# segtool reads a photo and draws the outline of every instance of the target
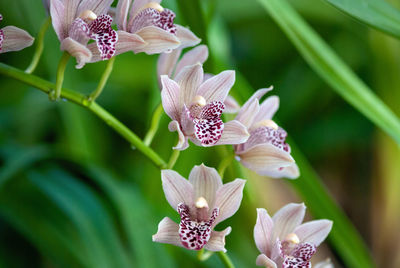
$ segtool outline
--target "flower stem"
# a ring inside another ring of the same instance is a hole
[[[37,43],[34,55],[30,64],[25,71],[25,72],[29,74],[33,73],[37,66],[43,52],[44,46],[44,40],[45,34],[48,28],[51,23],[51,16],[44,21],[44,22],[41,27],[37,37],[36,40]]]
[[[116,58],[117,57],[113,57],[107,61],[107,64],[105,69],[103,73],[99,83],[95,91],[94,91],[88,96],[88,100],[91,101],[95,101],[99,96],[102,92],[106,84],[113,69],[113,65]]]
[[[221,251],[220,251],[218,252],[217,252],[220,259],[227,268],[235,268],[235,267],[229,256],[225,253]]]
[[[213,251],[206,251],[203,247],[202,249],[198,251],[198,259],[201,261],[205,261],[211,257],[214,253]]]
[[[218,172],[221,178],[223,178],[226,168],[230,165],[235,156],[236,155],[232,154],[228,156],[223,158],[218,167]]]
[[[64,74],[65,72],[66,66],[70,57],[69,53],[65,51],[64,51],[62,56],[59,62],[57,70],[57,74],[55,88],[50,92],[49,97],[52,100],[57,100],[61,96],[62,86],[64,78]]]
[[[153,114],[150,127],[144,139],[144,145],[145,143],[149,147],[158,129],[160,120],[163,113],[163,108],[161,103],[160,103],[155,110]]]
[[[180,150],[176,150],[174,149],[172,153],[168,162],[167,169],[172,169],[174,166],[176,162],[179,157],[180,153]]]

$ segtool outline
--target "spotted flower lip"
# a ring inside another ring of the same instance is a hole
[[[224,185],[220,177],[215,169],[207,167],[203,165],[193,167],[187,180],[173,170],[163,170],[161,174],[163,189],[167,200],[173,209],[177,210],[181,218],[179,225],[166,216],[159,224],[157,233],[153,237],[153,242],[165,243],[174,245],[192,250],[198,250],[204,248],[211,251],[226,251],[225,246],[225,236],[231,232],[231,226],[222,231],[214,231],[214,226],[235,214],[239,207],[242,199],[245,181],[241,179],[237,179]]]
[[[86,63],[91,62],[94,54],[99,56],[99,60],[110,59],[115,53],[115,46],[118,39],[117,32],[112,29],[111,25],[112,21],[112,17],[106,14],[114,0],[50,0],[50,13],[52,20],[53,27],[61,43],[60,48],[75,57],[77,61],[76,68],[82,68]],[[96,41],[88,45],[89,40]]]
[[[270,268],[275,268],[280,267],[284,268],[295,267],[311,267],[310,259],[316,251],[316,249],[325,239],[328,235],[332,227],[332,221],[328,220],[315,220],[301,224],[304,218],[306,207],[302,204],[290,203],[282,208],[271,218],[265,209],[257,208],[257,221],[254,228],[254,239],[257,247],[261,254],[257,257],[256,264],[260,266],[264,266]],[[318,265],[321,267],[331,267],[329,261]]]
[[[164,110],[173,121],[169,123],[169,131],[178,131],[179,141],[177,145],[174,149],[183,150],[188,147],[188,138],[197,145],[206,147],[209,146],[225,144],[239,144],[244,142],[248,139],[249,135],[246,127],[236,119],[225,123],[221,121],[220,117],[225,107],[224,103],[229,91],[234,84],[235,76],[234,71],[225,71],[204,81],[204,74],[202,66],[200,63],[184,67],[175,78],[175,80],[171,80],[167,75],[162,75],[161,78],[162,89],[161,93],[162,103]]]
[[[3,28],[0,28],[0,53],[4,53],[12,51],[19,51],[23,49],[32,45],[34,40],[34,38],[30,35],[26,31],[14,26],[7,26]],[[0,22],[1,22],[3,18],[1,14],[0,15]]]
[[[290,153],[290,147],[285,141],[287,133],[271,119],[279,107],[279,98],[276,96],[270,96],[260,104],[260,99],[268,92],[273,89],[272,87],[257,90],[253,95],[242,107],[235,118],[249,129],[250,136],[246,143],[234,146],[237,158],[243,165],[261,175],[275,178],[286,177],[292,179],[296,178],[300,175],[299,170],[295,162]]]

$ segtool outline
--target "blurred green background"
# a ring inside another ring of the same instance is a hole
[[[44,93],[0,75],[0,267],[223,267],[216,255],[204,262],[197,261],[196,253],[173,246],[153,243],[150,236],[157,231],[157,224],[166,215],[177,221],[179,216],[167,203],[161,189],[160,170],[100,120],[88,111],[66,101],[50,102]],[[363,237],[378,267],[400,267],[400,235],[399,230],[400,151],[396,143],[340,97],[309,67],[288,39],[257,1],[225,0],[209,0],[201,2],[205,7],[207,30],[201,33],[201,23],[190,25],[192,30],[210,45],[210,57],[205,66],[206,72],[217,73],[228,67],[241,73],[241,83],[234,86],[232,93],[241,103],[252,93],[241,89],[245,80],[253,90],[274,84],[273,94],[280,96],[281,106],[276,117],[305,156]],[[290,2],[296,9],[351,68],[399,115],[400,111],[400,46],[398,41],[355,21],[321,0],[296,0]],[[117,57],[112,75],[98,102],[142,138],[149,127],[152,113],[160,101],[156,72],[157,55],[127,53]],[[287,181],[264,178],[244,169],[243,174],[247,180],[246,193],[239,212],[218,226],[218,231],[229,225],[234,229],[227,239],[228,253],[237,267],[254,267],[258,252],[254,244],[252,231],[255,223],[257,207],[265,207],[271,214],[287,202],[303,202]],[[0,26],[15,25],[36,36],[47,14],[39,0],[6,0],[0,2],[0,13],[4,16]],[[191,145],[180,157],[174,169],[186,178],[193,166],[203,163],[216,168],[227,150],[222,147],[202,148]],[[64,86],[85,94],[94,90],[106,63],[87,64],[82,70],[76,70],[72,59],[67,66]],[[45,51],[35,74],[55,83],[56,64],[61,56],[56,35],[51,27],[45,37]],[[152,146],[164,159],[168,159],[177,134],[168,132],[169,118],[164,114]],[[20,52],[0,54],[0,61],[24,70],[30,62],[35,45]],[[337,267],[346,266],[330,243],[323,243],[312,262],[330,257]],[[186,25],[184,8],[173,0],[164,0],[162,5],[177,12],[177,23]],[[227,181],[234,179],[240,167],[236,164],[228,168],[225,176]]]

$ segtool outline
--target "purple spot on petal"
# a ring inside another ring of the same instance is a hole
[[[108,15],[104,14],[96,18],[93,22],[89,24],[90,38],[96,41],[97,46],[101,54],[102,60],[109,59],[114,55],[116,51],[115,47],[118,39],[118,36],[116,31],[112,29],[111,25],[112,21],[112,17]]]

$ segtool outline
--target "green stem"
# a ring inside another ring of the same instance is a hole
[[[197,256],[200,261],[205,261],[209,259],[214,253],[213,251],[206,251],[203,247],[202,249],[198,251],[198,256]]]
[[[41,27],[37,37],[36,39],[36,43],[37,43],[34,55],[30,64],[25,71],[26,73],[31,74],[36,68],[43,52],[44,46],[44,37],[46,32],[48,28],[51,23],[51,16],[44,21],[44,22]]]
[[[179,157],[180,153],[180,150],[173,150],[173,151],[170,157],[167,167],[167,169],[172,169],[174,166],[176,162]]]
[[[227,268],[235,268],[234,264],[233,263],[227,254],[228,253],[225,253],[221,251],[220,251],[218,252],[217,252],[220,259]]]
[[[99,96],[102,92],[106,84],[113,69],[113,65],[116,58],[117,57],[113,57],[107,61],[107,63],[106,67],[104,71],[97,87],[95,91],[94,91],[88,96],[88,100],[91,101],[95,101]]]
[[[64,79],[64,75],[66,67],[67,64],[70,57],[70,55],[68,52],[64,51],[58,65],[57,72],[57,74],[55,88],[50,92],[49,97],[52,100],[57,100],[61,96],[62,86]]]
[[[218,172],[221,177],[222,178],[223,178],[226,168],[230,165],[235,156],[236,155],[232,154],[231,155],[224,157],[220,163],[218,167]]]
[[[64,88],[61,93],[61,97],[67,100],[77,104],[91,111],[104,121],[119,134],[151,160],[155,165],[161,169],[166,168],[166,162],[154,151],[143,143],[143,141],[116,118],[95,102],[89,102],[85,96]],[[1,74],[19,81],[36,88],[48,94],[49,94],[56,88],[55,84],[31,74],[27,74],[20,70],[2,63],[0,63],[0,74]]]
[[[160,120],[163,113],[163,107],[161,103],[160,103],[155,110],[153,114],[150,127],[144,139],[144,144],[148,145],[149,147],[158,129]]]

